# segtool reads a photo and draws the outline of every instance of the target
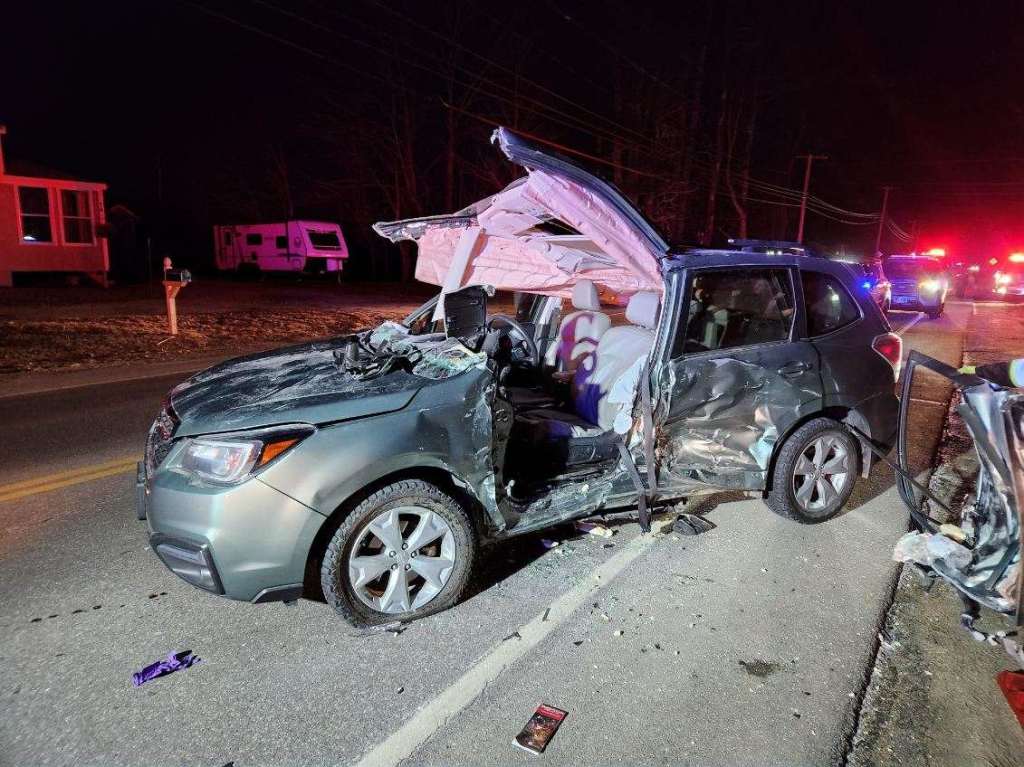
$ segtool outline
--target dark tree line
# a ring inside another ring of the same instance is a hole
[[[253,127],[240,152],[224,152],[210,187],[211,216],[219,220],[260,220],[293,215],[341,220],[353,251],[348,275],[361,278],[410,279],[413,255],[377,240],[368,227],[374,221],[454,210],[496,191],[518,174],[487,141],[498,123],[545,142],[614,182],[674,244],[710,244],[734,236],[793,237],[792,198],[771,192],[765,184],[791,187],[792,157],[801,147],[801,111],[779,106],[788,86],[785,51],[774,44],[776,19],[754,3],[697,2],[665,12],[608,2],[569,6],[541,0],[491,11],[466,0],[432,5],[365,1],[354,5],[310,2],[279,6],[269,1],[223,14],[258,29],[273,29],[274,40],[224,21],[224,34],[250,36],[254,46],[283,57],[291,106],[289,119]],[[302,41],[295,49],[279,40]]]

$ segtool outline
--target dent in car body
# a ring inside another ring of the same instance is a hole
[[[788,428],[805,414],[821,407],[818,391],[802,391],[774,370],[731,357],[702,357],[666,366],[664,419],[657,445],[657,453],[663,486],[704,493],[717,489],[760,490],[765,487],[769,465],[776,446]]]

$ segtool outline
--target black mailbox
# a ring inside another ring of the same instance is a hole
[[[186,269],[167,269],[164,274],[164,280],[168,282],[176,282],[182,284],[182,285],[190,283],[192,280],[191,273]]]

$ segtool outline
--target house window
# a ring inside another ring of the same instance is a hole
[[[250,246],[258,246],[262,245],[263,239],[261,234],[255,234],[251,233],[246,235],[246,244]]]
[[[36,187],[19,187],[18,191],[21,220],[21,238],[23,242],[38,242],[49,243],[53,241],[50,217],[49,195],[47,189]]]
[[[93,223],[89,196],[89,192],[77,190],[61,190],[61,209],[63,224],[64,242],[72,244],[92,244],[94,240]]]

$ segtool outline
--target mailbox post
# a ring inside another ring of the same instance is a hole
[[[165,295],[169,332],[171,336],[176,336],[178,332],[176,305],[176,297],[179,291],[192,280],[189,270],[180,269],[176,270],[171,268],[172,264],[171,259],[165,257],[163,262],[164,272],[163,284],[165,291]]]

